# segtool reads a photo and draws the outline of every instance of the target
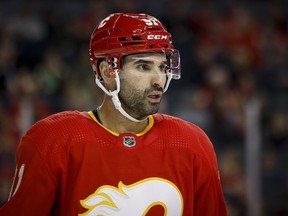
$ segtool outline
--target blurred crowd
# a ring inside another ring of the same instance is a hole
[[[163,22],[172,35],[175,47],[181,51],[182,79],[172,82],[161,107],[162,112],[174,115],[195,123],[205,130],[214,144],[217,153],[222,184],[231,216],[247,216],[247,185],[245,157],[245,138],[247,129],[245,108],[249,101],[257,101],[261,118],[256,119],[260,129],[260,161],[261,211],[263,216],[281,216],[288,215],[288,43],[288,0],[254,0],[250,1],[224,0],[213,1],[171,0],[127,0],[123,2],[115,0],[75,1],[13,0],[0,3],[0,164],[0,206],[6,202],[13,179],[15,166],[15,153],[22,135],[37,121],[53,113],[65,110],[90,110],[98,106],[104,96],[94,83],[94,75],[90,66],[88,52],[90,35],[97,23],[112,12],[144,12],[154,16]]]

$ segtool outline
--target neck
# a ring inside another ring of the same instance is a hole
[[[128,119],[124,116],[117,110],[115,108],[112,101],[106,100],[104,98],[104,100],[103,104],[99,107],[98,112],[99,117],[103,126],[104,126],[110,130],[115,132],[118,133],[135,133],[133,134],[139,133],[144,130],[147,126],[149,120],[147,119],[141,122],[134,122]]]

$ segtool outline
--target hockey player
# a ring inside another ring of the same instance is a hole
[[[96,77],[96,83],[105,93],[103,104],[91,112],[67,111],[52,115],[38,122],[23,136],[17,152],[17,168],[9,200],[0,210],[0,216],[46,216],[50,215],[59,216],[85,215],[94,216],[98,215],[133,216],[152,215],[183,216],[226,216],[227,212],[218,173],[217,161],[213,146],[204,132],[196,125],[168,115],[157,113],[163,94],[167,91],[171,79],[180,79],[180,58],[179,53],[172,44],[171,36],[158,19],[146,14],[125,14],[117,13],[109,16],[100,22],[91,35],[90,48],[90,61]]]

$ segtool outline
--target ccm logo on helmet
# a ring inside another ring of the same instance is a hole
[[[168,38],[168,36],[166,35],[148,35],[147,38],[149,40],[154,40],[152,39],[160,40],[164,40],[162,39],[167,40]]]

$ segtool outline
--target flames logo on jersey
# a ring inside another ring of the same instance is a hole
[[[142,216],[146,214],[153,206],[160,205],[164,208],[165,216],[177,216],[182,215],[183,209],[183,198],[178,188],[171,182],[167,180],[159,178],[148,178],[130,185],[125,185],[121,182],[119,182],[118,187],[119,188],[107,185],[102,186],[95,191],[95,193],[80,201],[81,205],[89,211],[78,215],[80,216],[99,216],[97,215],[105,216],[112,215],[125,216],[129,215]]]

